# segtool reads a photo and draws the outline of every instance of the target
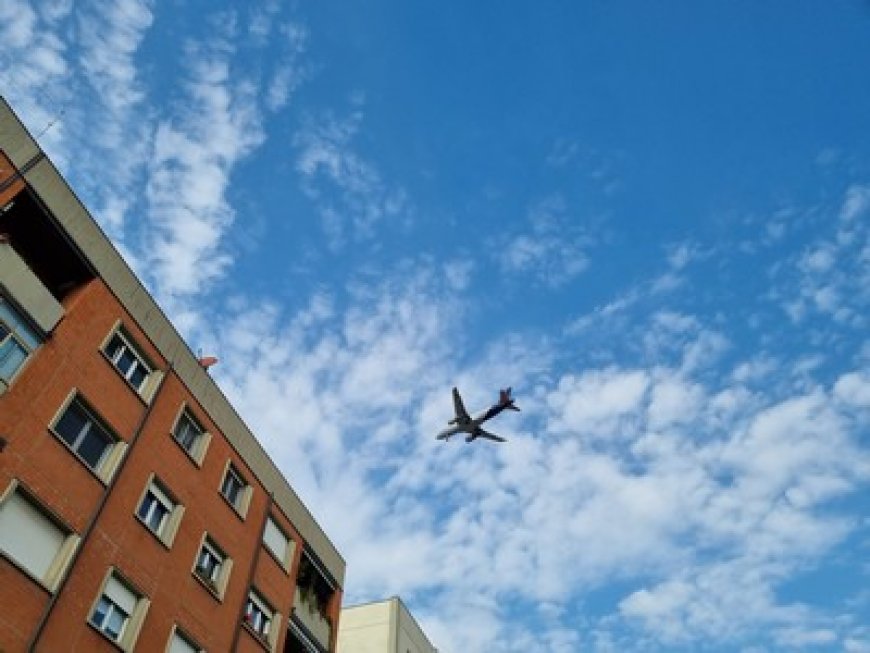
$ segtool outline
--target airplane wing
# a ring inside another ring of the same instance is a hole
[[[479,428],[474,431],[476,436],[482,437],[498,442],[506,442],[506,439],[480,428]]]
[[[453,395],[454,408],[456,417],[455,423],[461,423],[470,421],[471,419],[463,404],[461,397],[456,387],[454,387],[452,391]]]

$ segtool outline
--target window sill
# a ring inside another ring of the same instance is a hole
[[[176,438],[174,434],[170,432],[169,435],[172,440],[176,445],[184,454],[187,459],[198,469],[201,469],[202,465],[202,461],[198,459]]]
[[[8,562],[12,566],[34,583],[36,584],[49,595],[53,595],[54,591],[42,580],[34,575],[4,551],[0,549],[0,558]]]
[[[289,566],[286,562],[281,560],[270,548],[263,543],[262,545],[264,549],[268,552],[269,556],[275,561],[284,573],[288,576],[290,575],[290,570]]]
[[[94,469],[73,449],[66,442],[53,428],[49,427],[48,430],[53,439],[59,444],[79,462],[86,471],[96,479],[99,483],[105,487],[109,485],[109,480],[103,478],[101,469]],[[106,458],[110,458],[112,453],[111,449],[118,446],[118,442],[114,442],[109,448],[110,449],[105,455],[101,467],[106,464]],[[115,470],[113,469],[110,475],[113,475]]]
[[[146,408],[150,403],[150,399],[143,395],[141,391],[134,386],[123,374],[112,361],[104,351],[99,349],[101,356],[122,380],[126,386],[131,390]],[[151,376],[155,374],[155,370],[152,370],[142,385],[147,386]]]
[[[223,596],[217,587],[209,581],[203,578],[195,571],[191,574],[199,584],[219,603],[223,604]]]
[[[262,635],[255,630],[248,622],[243,619],[242,624],[242,628],[265,650],[271,652],[273,649],[272,645],[267,636]]]
[[[130,649],[124,645],[124,644],[113,639],[101,629],[94,624],[88,619],[87,623],[90,628],[99,635],[102,639],[111,644],[113,648],[121,653],[126,653]]]
[[[236,516],[243,522],[245,521],[246,517],[237,506],[226,497],[223,493],[219,491],[219,494],[223,500],[231,509]]]
[[[141,524],[144,529],[150,534],[168,551],[172,550],[171,549],[170,545],[163,539],[161,535],[152,530],[144,520],[136,513],[134,513],[134,519]]]

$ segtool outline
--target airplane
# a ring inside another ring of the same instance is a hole
[[[460,395],[456,387],[452,389],[455,417],[447,423],[452,426],[439,433],[435,438],[447,441],[452,436],[458,433],[467,433],[466,442],[471,442],[480,436],[498,442],[506,442],[505,438],[486,431],[480,427],[482,423],[496,416],[506,409],[519,411],[511,397],[511,388],[501,389],[499,395],[499,401],[484,412],[473,418],[469,415],[464,406]]]

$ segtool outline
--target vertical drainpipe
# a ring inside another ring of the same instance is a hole
[[[260,529],[259,536],[252,558],[246,582],[246,586],[249,592],[252,587],[254,577],[263,544],[263,539],[267,521],[269,517],[274,500],[274,492],[269,492],[267,499],[266,508]],[[247,601],[247,594],[244,594],[234,635],[230,650],[234,652],[237,650],[239,638],[242,630],[242,624]]]
[[[50,617],[63,590],[72,574],[89,538],[92,534],[114,488],[133,452],[135,446],[140,438],[149,417],[158,400],[167,378],[174,368],[172,363],[164,372],[158,387],[152,396],[132,435],[126,452],[106,487],[94,512],[81,535],[81,539],[74,553],[60,582],[57,586],[43,612],[27,647],[28,653],[34,653]]]

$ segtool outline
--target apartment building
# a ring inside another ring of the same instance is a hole
[[[437,653],[437,649],[431,643],[411,613],[398,596],[386,600],[342,608],[339,628],[337,653]]]
[[[0,102],[0,651],[97,652],[105,651],[322,653],[336,649],[345,564],[341,556],[187,345],[4,100]]]

